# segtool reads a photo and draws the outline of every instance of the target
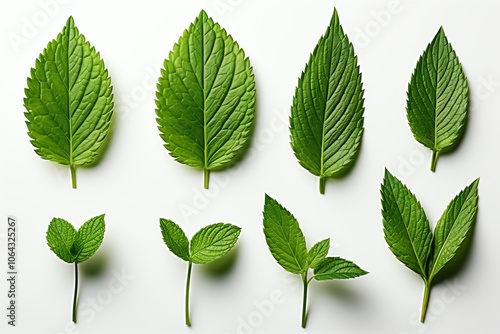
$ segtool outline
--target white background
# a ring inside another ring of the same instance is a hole
[[[9,333],[201,333],[205,334],[262,333],[332,333],[353,334],[460,333],[497,333],[500,290],[498,194],[498,152],[500,92],[500,25],[498,21],[499,1],[396,1],[382,0],[344,1],[241,0],[125,1],[4,1],[0,2],[1,185],[0,219],[5,222],[8,214],[19,218],[19,269],[18,328],[8,327],[2,310],[0,329]],[[256,125],[250,153],[236,168],[212,174],[210,190],[202,190],[202,172],[174,162],[162,145],[155,122],[154,86],[163,62],[176,41],[202,8],[234,37],[249,56],[255,72],[258,101]],[[98,166],[77,169],[78,190],[70,188],[69,169],[43,160],[33,152],[24,122],[23,91],[29,71],[41,51],[62,29],[69,15],[73,15],[78,28],[101,54],[112,78],[115,100],[114,130],[107,150]],[[353,170],[343,178],[329,181],[324,196],[318,193],[318,180],[298,164],[290,148],[287,118],[297,80],[311,52],[330,21],[334,6],[359,58],[365,92],[365,131],[361,153]],[[451,198],[476,178],[481,176],[478,218],[469,253],[459,271],[433,287],[426,325],[417,323],[423,290],[422,280],[396,260],[383,239],[379,189],[385,167],[399,177],[421,201],[433,226]],[[430,153],[413,139],[405,114],[407,84],[418,58],[442,25],[458,55],[469,80],[471,94],[470,119],[462,143],[455,152],[439,157],[436,174],[429,171]],[[308,329],[300,329],[301,288],[299,278],[284,272],[269,253],[262,232],[262,210],[265,191],[297,216],[309,244],[331,236],[331,253],[353,260],[371,274],[354,280],[335,282],[313,282],[310,287]],[[235,265],[227,274],[215,277],[195,265],[193,272],[191,303],[192,328],[184,326],[183,302],[186,264],[169,252],[160,237],[159,217],[171,218],[183,227],[189,236],[210,222],[230,222],[243,227]],[[107,230],[103,245],[96,256],[106,263],[98,276],[81,275],[79,325],[73,328],[70,323],[74,268],[60,261],[46,246],[45,231],[52,217],[63,217],[78,227],[88,218],[106,212]],[[282,295],[265,313],[256,306],[274,295]],[[1,305],[5,304],[6,281],[1,279]],[[114,277],[122,271],[130,277],[121,284]],[[1,252],[5,255],[5,234],[1,234]],[[87,301],[95,299],[94,310]]]

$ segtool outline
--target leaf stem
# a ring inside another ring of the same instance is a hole
[[[204,188],[207,189],[209,188],[209,179],[210,171],[206,169],[204,169]]]
[[[76,175],[76,167],[74,165],[70,165],[71,176],[72,184],[72,188],[75,189],[77,188]]]
[[[325,192],[326,178],[321,176],[320,175],[319,184],[319,188],[320,194],[324,194]]]
[[[435,172],[437,162],[439,154],[439,151],[434,151],[433,149],[432,153],[431,164],[430,168],[432,172]]]
[[[192,262],[188,260],[188,269],[186,286],[185,299],[185,321],[187,326],[191,326],[190,316],[189,311],[189,301],[190,285],[192,266]]]
[[[77,321],[77,308],[78,288],[78,264],[79,263],[75,262],[75,281],[74,292],[73,305],[72,320],[75,324]]]
[[[303,283],[303,295],[302,314],[302,328],[304,328],[306,327],[307,317],[307,302],[308,286],[309,282],[307,278],[307,272],[302,275]]]
[[[429,300],[430,290],[430,282],[426,281],[425,282],[425,287],[422,305],[420,318],[420,322],[424,324],[427,309]]]

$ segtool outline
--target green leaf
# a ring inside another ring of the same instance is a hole
[[[202,167],[205,171],[205,188],[208,188],[208,171],[226,168],[241,154],[249,138],[255,114],[255,82],[250,64],[243,51],[229,34],[202,11],[180,38],[165,62],[157,88],[156,112],[160,134],[168,151],[178,162],[194,167]]]
[[[297,221],[293,215],[275,200],[266,194],[263,216],[264,232],[268,246],[275,260],[286,270],[292,273],[297,274],[306,272],[308,267],[308,253],[306,247],[306,241]]]
[[[241,231],[241,228],[230,224],[216,223],[207,226],[198,231],[191,239],[190,254],[190,261],[197,264],[207,264],[220,258],[227,254],[233,247],[237,241]]]
[[[463,131],[464,124],[466,119],[469,100],[469,91],[467,79],[464,74],[462,67],[451,45],[447,40],[442,27],[421,56],[417,64],[408,87],[407,102],[407,116],[410,127],[416,140],[433,151],[433,156],[430,169],[434,172],[439,152],[453,146]]]
[[[454,256],[467,235],[475,219],[478,207],[478,188],[479,178],[459,193],[449,204],[436,225],[433,243],[433,255],[429,267],[429,276],[431,280]]]
[[[189,241],[181,228],[171,220],[160,218],[160,225],[164,242],[170,250],[173,253],[177,256],[186,261],[189,261]]]
[[[53,218],[49,225],[48,229],[46,233],[46,238],[49,248],[62,260],[68,263],[72,263],[75,262],[76,256],[72,251],[72,248],[76,238],[77,231],[70,223],[63,219],[59,218]]]
[[[89,258],[94,255],[102,243],[104,237],[105,229],[104,214],[90,219],[81,226],[78,231],[76,235],[75,242],[73,246],[74,251],[77,255],[75,262],[80,263],[84,262]]]
[[[313,278],[319,281],[324,280],[345,279],[349,279],[354,278],[368,274],[368,273],[352,262],[348,260],[343,259],[339,257],[328,257],[322,261],[319,266],[314,269],[314,274]]]
[[[327,255],[330,247],[330,238],[327,238],[327,239],[320,241],[313,246],[308,252],[308,264],[309,268],[315,268],[320,264],[321,264]]]
[[[74,24],[73,18],[69,17],[66,25],[56,39],[50,42],[36,61],[35,67],[31,69],[31,74],[27,81],[28,87],[25,92],[24,104],[27,110],[25,114],[28,132],[36,153],[44,159],[70,166],[72,177],[73,188],[76,188],[75,167],[92,163],[96,157],[99,149],[108,132],[113,109],[113,99],[111,83],[108,73],[100,56],[78,31]]]
[[[381,188],[382,202],[382,210],[385,238],[391,250],[397,258],[409,268],[417,273],[424,279],[427,277],[427,265],[432,243],[432,235],[427,218],[423,209],[415,197],[405,185],[404,185],[387,170],[385,170],[385,177]]]
[[[335,9],[329,26],[325,34],[321,37],[308,62],[299,80],[293,100],[290,119],[291,145],[300,164],[312,174],[320,177],[320,192],[323,193],[326,179],[344,171],[349,164],[353,161],[359,149],[363,131],[363,122],[364,102],[361,76],[352,45],[343,31]]]

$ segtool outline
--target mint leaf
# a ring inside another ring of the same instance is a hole
[[[407,110],[407,118],[414,136],[417,141],[432,150],[431,170],[435,171],[438,156],[440,152],[453,146],[463,131],[464,124],[466,119],[469,100],[469,91],[467,79],[464,74],[462,67],[451,45],[447,40],[442,26],[437,34],[421,56],[417,64],[408,87]]]
[[[271,253],[278,263],[286,270],[295,274],[301,274],[308,270],[308,255],[306,247],[306,242],[301,230],[295,217],[275,200],[266,194],[265,197],[264,214],[264,234]]]
[[[417,273],[424,279],[427,277],[427,263],[431,249],[432,239],[432,233],[427,218],[423,209],[413,194],[396,178],[387,170],[385,170],[385,178],[381,188],[382,200],[382,209],[385,238],[391,250],[397,258],[409,268]]]
[[[190,253],[190,261],[196,264],[208,264],[224,256],[231,250],[238,239],[241,229],[241,228],[230,224],[218,223],[216,224],[209,225],[203,228],[194,235],[191,240]]]
[[[169,250],[177,256],[186,261],[189,261],[189,241],[181,228],[171,220],[161,218],[160,223],[163,239]]]
[[[105,229],[104,214],[90,219],[81,226],[78,231],[66,220],[59,218],[53,218],[47,230],[46,239],[49,247],[59,258],[68,263],[74,263],[75,273],[75,282],[73,304],[72,320],[75,324],[77,320],[78,274],[78,264],[83,262],[92,256],[100,246],[103,240]]]
[[[328,257],[321,262],[314,270],[314,274],[313,278],[319,281],[323,280],[344,279],[349,279],[354,278],[368,274],[368,273],[352,262],[348,260],[343,259],[339,257]]]
[[[439,220],[436,226],[434,235],[433,252],[429,268],[429,277],[432,279],[454,256],[466,237],[475,219],[478,207],[478,188],[479,178],[463,190],[451,201]]]
[[[263,215],[264,232],[268,246],[273,256],[280,265],[286,270],[292,273],[301,275],[303,286],[302,321],[302,327],[305,328],[307,318],[306,313],[308,288],[309,284],[313,278],[317,280],[338,279],[352,278],[367,274],[366,272],[350,261],[338,258],[326,257],[330,246],[330,238],[317,242],[307,253],[306,243],[305,239],[297,221],[292,214],[275,200],[266,194]],[[308,273],[309,267],[313,268],[315,275],[308,279]]]
[[[218,223],[209,225],[201,229],[192,237],[191,242],[189,242],[186,236],[180,227],[170,220],[161,218],[160,225],[164,241],[170,251],[180,258],[188,262],[188,271],[186,284],[185,301],[185,322],[187,326],[191,326],[189,306],[190,283],[193,264],[207,264],[219,259],[228,253],[234,246],[237,241],[242,229],[232,224]]]
[[[69,17],[65,26],[56,39],[50,42],[36,61],[35,67],[31,69],[31,75],[27,80],[24,103],[27,110],[25,114],[28,133],[36,153],[44,159],[70,166],[72,178],[72,186],[76,189],[76,167],[89,164],[94,161],[103,142],[108,132],[113,109],[113,99],[111,83],[103,61],[93,47],[88,43],[75,26],[73,18]]]
[[[330,247],[330,238],[317,242],[308,252],[308,267],[313,269],[317,267],[319,264],[323,262],[327,255]]]
[[[414,195],[396,178],[386,170],[384,181],[381,188],[382,199],[384,231],[389,247],[399,260],[422,277],[425,285],[420,321],[424,323],[433,279],[454,256],[466,237],[475,219],[478,207],[478,179],[459,193],[450,203],[437,223],[433,238],[425,213]]]
[[[209,179],[209,171],[229,167],[241,153],[248,141],[253,123],[255,111],[255,82],[250,64],[243,51],[228,33],[216,23],[202,10],[195,20],[183,34],[164,63],[158,85],[156,104],[157,121],[161,136],[169,153],[176,161],[190,166],[203,168],[205,172],[204,186],[208,189]]]
[[[77,232],[71,224],[65,220],[60,218],[53,218],[49,225],[46,235],[46,239],[49,247],[60,259],[68,263],[72,263],[75,262],[76,255],[72,252],[72,248],[76,237]]]
[[[291,146],[301,166],[320,178],[320,193],[324,193],[326,179],[342,172],[352,163],[359,150],[363,131],[363,122],[364,102],[361,76],[353,48],[339,23],[338,15],[335,9],[329,26],[312,53],[304,71],[300,77],[293,101],[290,120]]]

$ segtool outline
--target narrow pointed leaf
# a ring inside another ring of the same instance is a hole
[[[290,119],[291,145],[300,164],[312,174],[320,177],[320,192],[324,193],[324,183],[327,178],[343,171],[353,160],[359,149],[363,131],[363,91],[360,73],[353,47],[344,33],[335,10],[329,26],[325,34],[321,37],[308,62],[299,80],[293,100]]]
[[[466,237],[475,219],[478,207],[478,188],[479,178],[470,185],[460,192],[449,204],[439,220],[435,228],[433,244],[433,256],[429,268],[429,277],[432,279],[455,255],[457,251]]]
[[[330,238],[323,240],[316,243],[308,252],[308,264],[309,268],[316,268],[326,257],[328,253],[330,246]]]
[[[50,42],[36,61],[35,67],[31,69],[31,74],[27,81],[28,87],[25,92],[24,104],[27,110],[25,114],[28,133],[37,154],[44,159],[70,166],[73,180],[73,187],[76,188],[75,167],[89,164],[94,161],[103,142],[108,132],[113,109],[111,82],[102,60],[99,55],[80,33],[74,24],[74,20],[71,16],[57,39]]]
[[[255,84],[252,69],[243,51],[229,34],[202,11],[180,38],[166,60],[157,86],[156,101],[157,121],[161,136],[169,153],[179,162],[190,166],[203,168],[206,172],[205,187],[208,187],[208,171],[224,168],[231,164],[242,152],[249,138],[255,112]]]
[[[73,248],[77,253],[76,262],[81,263],[85,261],[93,255],[96,254],[95,253],[101,245],[104,237],[105,230],[105,226],[104,215],[99,215],[89,220],[82,225],[78,230]]]
[[[386,170],[384,181],[381,188],[382,202],[382,210],[385,238],[391,250],[398,259],[409,268],[420,275],[424,280],[427,276],[427,265],[432,243],[432,233],[425,212],[416,198],[404,184]]]
[[[75,228],[71,224],[65,220],[60,218],[53,218],[49,225],[46,235],[46,239],[49,247],[60,259],[68,263],[74,263],[77,255],[72,252],[73,243],[74,244],[77,232]]]
[[[182,229],[175,223],[170,220],[161,218],[160,223],[163,239],[169,250],[177,256],[186,261],[189,261],[189,241]]]
[[[433,151],[433,160],[430,168],[434,170],[439,152],[453,146],[463,131],[464,124],[466,119],[469,99],[469,92],[468,83],[460,63],[451,45],[448,41],[442,28],[441,28],[420,58],[417,64],[408,87],[407,108],[407,116],[410,127],[416,140]]]
[[[190,253],[190,261],[197,264],[207,264],[220,258],[227,254],[233,247],[237,241],[241,231],[241,228],[230,224],[217,223],[215,224],[209,225],[203,228],[194,235],[191,240]]]
[[[286,270],[295,274],[299,274],[307,271],[308,265],[308,255],[305,238],[295,217],[286,209],[270,196],[266,195],[263,216],[264,232],[268,246],[275,260]]]
[[[324,280],[345,279],[349,279],[354,278],[368,274],[368,273],[352,262],[348,260],[343,259],[339,257],[328,257],[321,262],[319,266],[314,269],[314,279],[319,281]]]

